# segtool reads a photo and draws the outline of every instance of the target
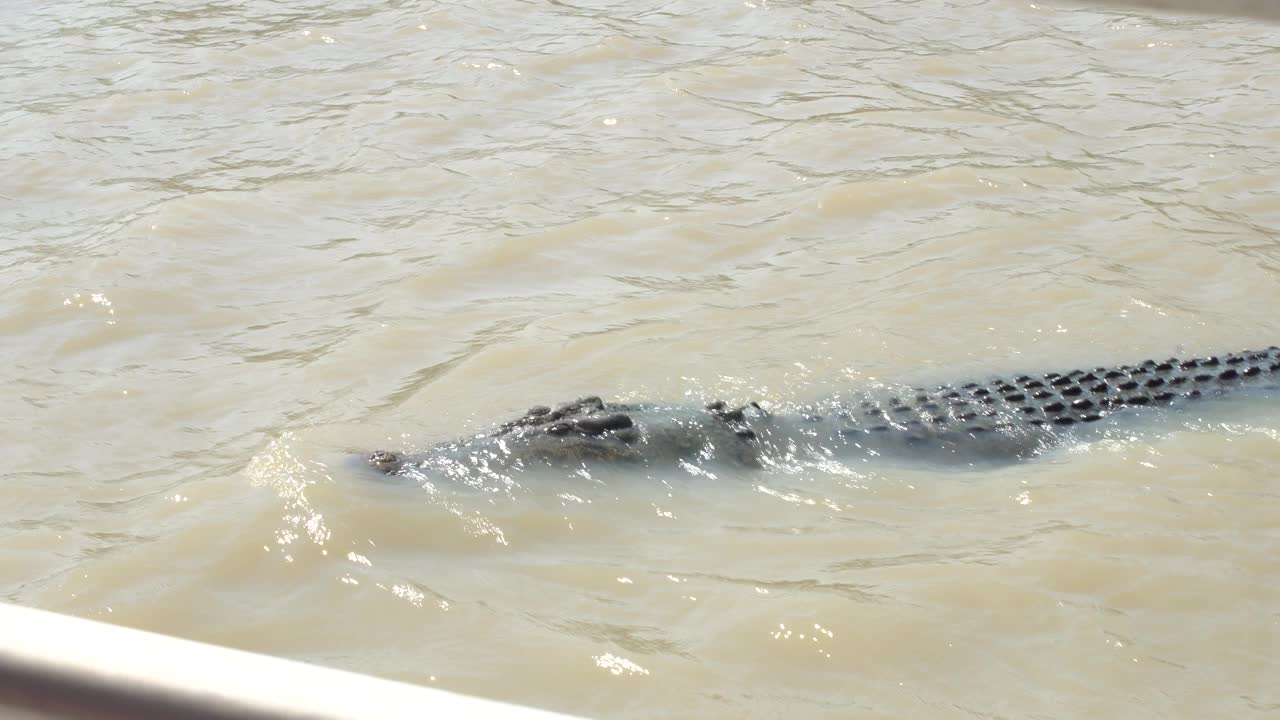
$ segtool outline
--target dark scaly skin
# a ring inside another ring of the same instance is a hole
[[[1083,436],[1089,426],[1118,412],[1137,413],[1156,407],[1174,407],[1248,387],[1275,387],[1280,381],[1280,348],[1190,359],[1147,360],[1139,364],[1008,377],[833,400],[809,406],[794,415],[771,414],[755,403],[734,409],[719,401],[701,408],[653,403],[608,403],[591,396],[552,409],[541,405],[485,434],[437,445],[423,454],[405,455],[380,450],[367,456],[369,464],[386,474],[460,464],[512,467],[536,465],[579,466],[588,462],[674,463],[717,461],[751,468],[803,454],[821,457],[862,457],[884,455],[955,462],[1008,462],[1032,456],[1072,436]]]

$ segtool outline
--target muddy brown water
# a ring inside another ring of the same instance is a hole
[[[544,477],[489,494],[379,484],[345,462],[349,450],[418,447],[486,427],[532,405],[573,397],[801,400],[884,380],[976,377],[1280,343],[1280,27],[1006,0],[830,2],[154,3],[77,1],[0,10],[1,398],[0,595],[4,600],[479,695],[596,717],[1154,717],[1273,717],[1280,712],[1280,415],[1266,398],[1146,427],[1020,465],[977,471],[860,462],[700,477],[678,469]]]

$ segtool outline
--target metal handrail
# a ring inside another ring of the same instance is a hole
[[[222,647],[29,608],[0,604],[0,716],[48,719],[143,720],[180,718],[192,720],[329,720],[367,718],[479,717],[500,720],[571,720],[569,716]]]

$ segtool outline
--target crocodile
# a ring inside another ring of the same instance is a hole
[[[803,406],[792,412],[771,412],[755,401],[736,408],[720,400],[699,406],[656,402],[618,403],[592,396],[550,407],[540,405],[486,433],[435,445],[423,453],[405,454],[381,450],[366,455],[367,464],[384,474],[406,474],[461,467],[524,468],[532,466],[579,467],[587,463],[724,463],[745,467],[760,467],[800,457],[843,458],[883,455],[966,464],[1014,462],[1035,456],[1073,439],[1089,439],[1090,428],[1108,427],[1106,420],[1152,412],[1156,408],[1174,408],[1248,389],[1280,387],[1280,347],[1264,349],[1185,359],[1147,360],[1136,364],[1008,376],[926,387],[899,387],[840,397]]]

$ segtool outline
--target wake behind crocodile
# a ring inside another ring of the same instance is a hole
[[[1072,444],[1090,443],[1136,426],[1135,421],[1185,423],[1218,405],[1212,401],[1249,396],[1267,397],[1280,386],[1280,348],[1192,358],[1149,359],[1135,364],[996,376],[980,380],[866,389],[788,408],[769,408],[755,401],[736,407],[719,400],[701,405],[654,402],[618,403],[591,396],[555,406],[538,406],[486,433],[434,445],[424,452],[406,454],[380,450],[365,456],[369,465],[380,472],[426,483],[450,481],[476,486],[530,472],[570,472],[588,476],[592,468],[682,469],[693,475],[835,463],[924,463],[958,469],[983,468],[1029,460]]]

